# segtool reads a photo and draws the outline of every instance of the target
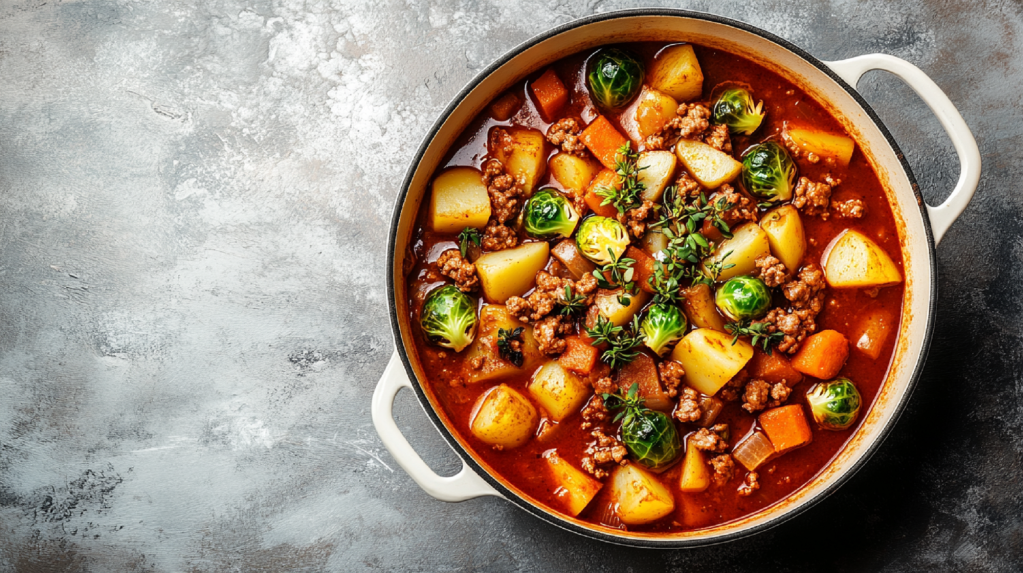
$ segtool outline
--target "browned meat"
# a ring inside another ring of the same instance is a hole
[[[617,385],[611,377],[607,376],[602,376],[593,383],[593,387],[595,394],[614,394],[618,389]]]
[[[588,402],[581,412],[583,420],[581,427],[584,429],[589,429],[595,425],[600,424],[606,421],[611,417],[606,407],[603,399],[601,395],[595,394]]]
[[[645,233],[647,220],[655,211],[655,204],[645,199],[640,206],[636,208],[627,210],[625,213],[618,213],[616,217],[629,231],[637,239],[642,238]]]
[[[808,215],[818,215],[825,220],[829,217],[828,209],[833,187],[839,185],[841,181],[826,174],[823,182],[814,182],[806,177],[800,177],[795,189],[792,204],[798,209]]]
[[[479,285],[479,281],[474,264],[462,258],[458,249],[450,249],[442,253],[438,259],[436,264],[440,273],[452,279],[460,290],[464,292],[469,292],[477,289]]]
[[[522,184],[524,183],[524,178],[517,179],[511,175],[506,173],[503,165],[496,159],[490,159],[484,165],[484,172],[483,181],[487,188],[492,210],[491,217],[502,224],[516,216],[522,206],[523,198]],[[494,129],[495,132],[504,130]]]
[[[750,376],[745,368],[741,370],[720,389],[717,395],[719,398],[727,402],[733,402],[739,400],[743,391],[745,384]]]
[[[791,276],[785,265],[778,259],[767,253],[757,256],[755,261],[756,269],[754,276],[762,279],[767,286],[772,287],[778,287],[790,280]]]
[[[730,138],[729,130],[726,125],[713,125],[708,128],[703,137],[703,142],[714,148],[725,153],[732,154],[733,149]]]
[[[706,428],[701,428],[688,439],[688,445],[705,451],[721,453],[727,450],[728,446],[728,442],[720,435],[727,430],[727,425],[723,424],[717,424],[709,430]]]
[[[560,148],[563,152],[578,156],[583,157],[587,154],[587,150],[584,144],[579,140],[578,136],[582,131],[578,121],[574,118],[563,118],[555,123],[549,128],[546,136],[548,141],[553,145]]]
[[[791,388],[783,382],[779,382],[772,385],[770,393],[771,401],[766,405],[770,408],[779,406],[785,402],[792,392]]]
[[[591,275],[585,275],[576,281],[566,278],[557,277],[545,271],[540,271],[536,276],[536,288],[526,298],[514,296],[507,299],[506,306],[510,313],[523,322],[531,322],[540,320],[552,312],[557,302],[565,302],[565,286],[569,287],[573,293],[584,296],[584,304],[590,304],[597,287],[596,278]]]
[[[727,210],[722,213],[722,218],[730,227],[747,220],[756,222],[757,218],[757,203],[747,195],[738,191],[728,184],[723,184],[715,195],[713,201],[731,205]]]
[[[549,355],[556,355],[564,352],[566,345],[563,337],[573,332],[574,328],[571,320],[566,317],[559,315],[551,315],[535,323],[533,331],[534,337],[537,341],[540,352]]]
[[[614,463],[626,465],[627,450],[617,438],[607,435],[599,429],[595,429],[590,434],[595,440],[588,445],[585,451],[586,455],[582,458],[581,463],[583,469],[598,479],[606,478],[608,474],[606,467]]]
[[[742,484],[739,487],[737,491],[740,496],[748,496],[750,495],[760,488],[758,472],[752,471],[747,473]]]
[[[782,286],[782,293],[791,302],[793,309],[807,309],[812,311],[815,315],[819,313],[823,306],[824,295],[823,290],[826,285],[825,277],[823,271],[817,263],[811,263],[804,266],[797,275],[796,279],[788,282]]]
[[[732,456],[728,454],[723,454],[708,460],[714,471],[712,479],[716,486],[721,487],[728,483],[733,477],[735,466]]]
[[[698,197],[702,189],[701,185],[684,169],[680,169],[681,172],[675,182],[680,197]]]
[[[694,389],[687,386],[683,388],[683,393],[678,405],[674,411],[674,417],[682,422],[696,422],[702,417],[702,413],[698,399],[698,393]]]
[[[658,371],[662,384],[670,397],[675,397],[677,394],[677,390],[685,374],[684,369],[680,363],[672,360],[664,360],[658,364]]]
[[[815,263],[810,263],[802,268],[796,278],[782,285],[782,292],[791,304],[790,309],[775,308],[770,310],[766,316],[758,322],[770,322],[769,332],[783,332],[783,341],[776,346],[780,352],[795,353],[806,336],[816,331],[816,317],[823,308],[825,279],[822,269]]]
[[[861,218],[866,215],[866,205],[861,199],[850,199],[848,200],[832,203],[832,209],[833,213],[842,218]]]
[[[770,388],[770,384],[763,380],[757,379],[753,379],[747,382],[743,396],[743,401],[742,408],[748,412],[753,413],[764,409],[769,399]]]
[[[697,103],[692,104],[682,103],[677,109],[677,115],[666,123],[661,132],[647,137],[643,144],[647,150],[664,149],[680,138],[691,139],[699,139],[710,126],[709,120],[711,113],[707,106]]]
[[[791,156],[795,159],[805,158],[810,163],[815,164],[820,161],[820,157],[814,153],[806,151],[795,143],[789,136],[787,132],[783,132],[782,137],[784,146],[787,148]]]
[[[492,219],[486,225],[481,241],[482,248],[489,251],[494,251],[512,248],[518,245],[518,237],[515,231],[511,228]]]

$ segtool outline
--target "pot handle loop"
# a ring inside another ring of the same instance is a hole
[[[450,477],[439,476],[427,465],[409,443],[399,429],[393,418],[392,410],[395,397],[402,388],[413,388],[397,352],[394,352],[373,394],[371,409],[373,423],[382,441],[395,460],[426,493],[442,501],[457,502],[488,495],[499,497],[503,497],[498,491],[480,477],[462,460],[462,470]]]
[[[948,229],[964,210],[977,190],[981,171],[981,156],[976,142],[967,124],[947,96],[929,76],[911,63],[893,56],[882,54],[868,54],[844,60],[824,63],[854,88],[864,72],[877,69],[889,72],[897,76],[913,89],[936,116],[950,138],[958,156],[961,168],[960,175],[955,187],[946,200],[938,206],[926,205],[935,244],[938,244]]]

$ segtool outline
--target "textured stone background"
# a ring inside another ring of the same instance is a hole
[[[420,139],[450,97],[483,66],[533,34],[583,15],[634,6],[633,2],[386,1],[222,0],[82,1],[1,0],[0,5],[0,571],[555,571],[804,571],[1013,571],[1023,566],[1023,200],[1020,163],[1023,7],[1017,1],[834,2],[703,1],[680,4],[745,20],[792,40],[825,60],[878,51],[905,57],[929,73],[958,106],[980,142],[986,165],[978,197],[939,247],[940,313],[927,372],[898,428],[869,466],[832,498],[790,524],[746,541],[696,551],[639,551],[592,542],[549,526],[498,499],[446,504],[429,498],[396,465],[374,434],[368,410],[371,392],[390,355],[383,270],[386,227],[398,183]],[[904,147],[928,200],[946,195],[959,172],[949,144],[925,106],[896,79],[874,72],[859,85]],[[449,474],[459,466],[412,397],[404,393],[397,402],[399,424],[433,467]]]

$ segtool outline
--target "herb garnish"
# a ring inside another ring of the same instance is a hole
[[[524,360],[524,356],[520,349],[522,341],[521,336],[524,331],[524,327],[517,327],[511,331],[501,328],[498,332],[498,337],[497,344],[500,356],[508,361],[517,367],[521,367]]]
[[[465,258],[467,254],[468,248],[470,242],[479,247],[481,246],[481,237],[477,228],[467,227],[462,230],[458,235],[459,249],[461,257]]]
[[[594,345],[605,343],[610,347],[601,354],[601,360],[614,369],[633,361],[640,353],[635,349],[643,343],[643,337],[640,330],[640,324],[638,316],[633,317],[629,330],[620,326],[616,326],[603,316],[598,316],[596,326],[592,328],[586,328],[587,335],[592,339]]]
[[[773,346],[781,342],[784,337],[784,333],[777,331],[772,332],[768,329],[774,325],[770,322],[752,322],[746,320],[736,323],[725,324],[725,328],[729,333],[734,334],[732,345],[736,343],[740,336],[747,336],[751,337],[751,343],[754,347],[760,344],[764,351],[771,356]]]
[[[631,150],[631,142],[626,141],[616,152],[616,171],[620,188],[613,186],[600,186],[595,191],[596,195],[604,198],[600,205],[614,205],[618,212],[623,214],[628,210],[639,206],[639,194],[645,189],[645,185],[638,180],[639,173],[646,167],[637,167],[637,161],[640,153]]]

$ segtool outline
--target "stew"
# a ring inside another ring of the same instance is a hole
[[[897,228],[881,182],[857,145],[825,107],[788,80],[740,56],[696,45],[642,43],[606,47],[572,55],[538,71],[494,100],[466,129],[432,180],[409,250],[406,282],[419,359],[429,379],[425,384],[452,427],[491,471],[540,505],[604,528],[667,533],[704,528],[746,516],[784,499],[824,469],[856,430],[886,378],[905,293]]]

